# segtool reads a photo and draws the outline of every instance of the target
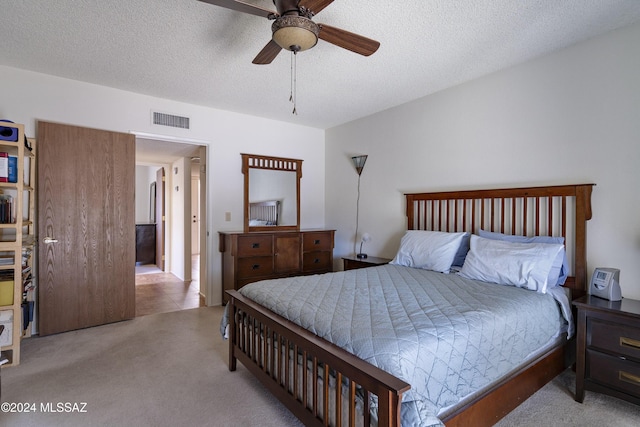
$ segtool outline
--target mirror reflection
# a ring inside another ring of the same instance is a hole
[[[249,226],[289,226],[297,224],[297,197],[296,193],[297,175],[288,171],[269,170],[259,169],[249,169],[249,201],[250,205],[249,212]]]
[[[245,232],[253,231],[282,230],[299,230],[300,183],[302,160],[247,154],[241,154],[243,163],[242,171],[245,177],[245,192],[244,196],[245,220]]]

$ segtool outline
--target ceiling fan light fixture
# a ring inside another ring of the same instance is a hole
[[[301,16],[289,15],[285,15],[276,19],[272,25],[272,38],[280,47],[286,50],[297,52],[307,50],[313,47],[317,44],[319,31],[319,26],[309,19]]]

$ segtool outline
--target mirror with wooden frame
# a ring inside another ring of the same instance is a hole
[[[242,154],[242,172],[244,176],[244,232],[283,230],[300,230],[300,180],[302,176],[302,160],[249,154]]]

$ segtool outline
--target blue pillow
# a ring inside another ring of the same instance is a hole
[[[544,236],[523,236],[511,235],[487,231],[480,229],[478,235],[485,238],[496,240],[501,240],[510,242],[525,243],[536,243],[559,244],[564,244],[564,237]],[[554,261],[549,276],[549,287],[551,287],[564,284],[568,276],[568,263],[565,250],[561,250]]]

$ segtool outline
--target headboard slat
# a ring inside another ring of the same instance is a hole
[[[512,233],[514,232],[515,224],[517,224],[516,209],[516,199],[517,198],[513,197],[509,200],[511,200],[511,227],[510,232]]]
[[[547,220],[548,224],[552,224],[552,226],[548,231],[548,235],[552,235],[554,231],[553,226],[554,222],[553,221],[554,217],[553,216],[553,210],[554,200],[555,199],[551,198],[548,201]]]
[[[567,231],[567,226],[566,215],[562,215],[562,223],[561,228],[562,226],[561,235],[566,236]],[[566,196],[562,196],[562,212],[566,212],[567,206],[567,200]]]

